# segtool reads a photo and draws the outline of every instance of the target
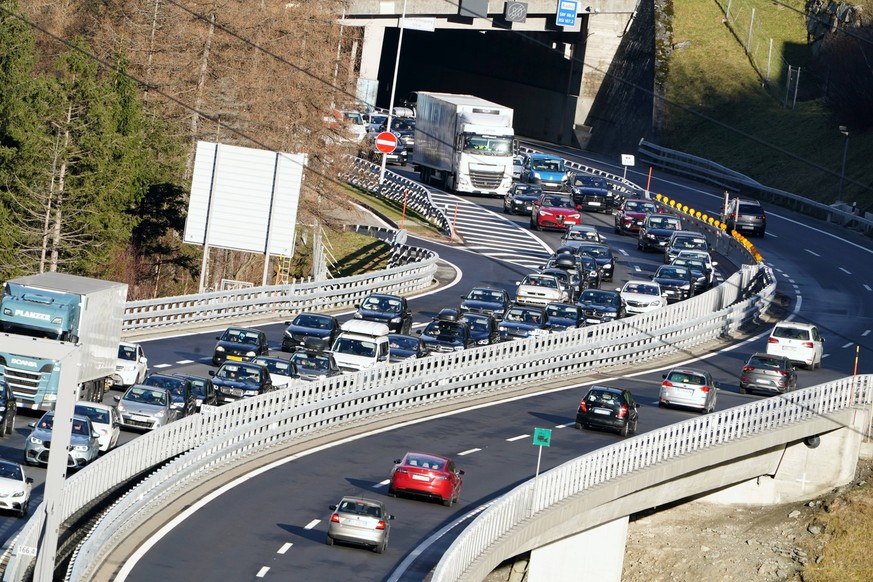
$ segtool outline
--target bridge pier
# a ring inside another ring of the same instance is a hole
[[[529,561],[527,581],[532,582],[554,582],[564,580],[573,580],[577,582],[620,582],[622,573],[629,519],[625,516],[532,550]],[[596,559],[579,560],[584,554]]]
[[[375,23],[369,23],[363,27],[364,32],[361,50],[361,60],[357,86],[357,99],[361,102],[374,106],[377,98],[379,78],[379,70],[381,58],[381,50],[386,28]]]

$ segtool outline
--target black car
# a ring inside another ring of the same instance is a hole
[[[599,285],[599,270],[595,262],[589,258],[592,262],[592,269],[589,271],[583,264],[579,255],[574,255],[567,253],[562,253],[551,258],[540,272],[547,274],[555,270],[561,270],[566,272],[570,278],[569,286],[572,291],[572,297],[574,301],[578,298],[582,291],[592,286],[591,271],[596,278]]]
[[[472,312],[489,313],[499,320],[511,302],[510,297],[508,292],[504,290],[485,287],[475,287],[466,295],[461,296],[462,301],[459,307],[460,313]]]
[[[548,267],[541,270],[540,274],[552,276],[558,279],[562,286],[569,290],[569,300],[574,302],[576,297],[581,293],[581,282],[576,269],[571,270],[555,267]]]
[[[514,305],[508,308],[498,328],[500,335],[501,341],[516,339],[522,339],[540,335],[545,335],[549,333],[548,321],[544,308]]]
[[[609,190],[602,188],[583,186],[585,187],[573,187],[573,202],[577,209],[592,212],[596,212],[611,213],[613,209],[612,196]]]
[[[595,324],[612,321],[620,318],[625,315],[621,297],[619,292],[596,289],[588,289],[583,292],[577,303],[584,311],[586,322]]]
[[[214,406],[218,404],[218,399],[215,387],[211,378],[182,374],[173,374],[190,381],[196,404],[196,410],[199,411],[203,405]]]
[[[470,329],[470,333],[476,345],[491,345],[500,341],[499,322],[493,315],[484,313],[476,313],[468,312],[463,315],[464,320],[466,321]]]
[[[684,257],[676,257],[670,264],[674,266],[680,266],[689,269],[692,273],[695,283],[695,292],[700,292],[705,291],[708,287],[707,265],[702,261]]]
[[[268,355],[269,349],[266,334],[261,330],[237,327],[230,327],[225,330],[222,335],[216,337],[217,342],[212,360],[213,365],[219,365],[227,360],[234,361],[247,361],[259,355]]]
[[[330,351],[319,349],[304,348],[293,353],[289,359],[296,367],[299,377],[304,380],[311,381],[321,377],[331,377],[342,373],[337,364],[333,355]]]
[[[410,155],[414,152],[415,118],[399,117],[394,116],[391,120],[391,124],[390,131],[399,137],[399,142],[403,144]],[[380,127],[383,132],[388,130],[387,125]]]
[[[667,214],[648,214],[639,231],[638,238],[638,250],[645,251],[652,249],[663,251],[669,239],[673,233],[682,229],[681,220],[677,217]]]
[[[584,310],[577,304],[551,303],[547,305],[545,310],[549,326],[552,331],[560,331],[582,327],[586,324]]]
[[[421,337],[409,335],[395,334],[389,334],[388,338],[389,342],[389,361],[394,362],[398,362],[410,359],[424,358],[430,354],[427,346]]]
[[[623,437],[636,433],[638,422],[638,405],[629,391],[620,388],[600,386],[592,386],[582,399],[577,411],[575,429],[590,428],[598,428],[617,431]]]
[[[591,256],[596,262],[600,271],[602,281],[612,281],[615,269],[615,260],[612,251],[609,246],[602,244],[587,243],[578,246],[578,254]]]
[[[412,315],[406,299],[400,296],[381,294],[371,294],[364,298],[360,305],[356,306],[358,310],[355,314],[354,318],[386,324],[392,333],[408,335],[411,329],[412,321]]]
[[[273,390],[272,382],[269,371],[263,366],[247,362],[225,362],[216,370],[210,370],[209,374],[213,377],[213,382],[217,392],[218,398],[221,403],[233,402],[244,398],[256,396]]]
[[[17,399],[12,390],[6,382],[0,380],[0,436],[13,434],[14,424],[17,413]]]
[[[381,164],[382,159],[384,155],[387,164],[397,164],[401,166],[406,166],[409,160],[410,153],[403,140],[403,136],[397,132],[392,132],[397,139],[394,149],[389,153],[385,153],[379,150],[376,145],[376,138],[382,132],[370,132],[363,142],[367,144],[366,149],[361,152],[361,156],[373,163]]]
[[[601,287],[602,278],[599,266],[594,258],[587,254],[585,255],[579,255],[578,262],[581,268],[587,276],[588,283],[586,288],[593,288],[597,289]]]
[[[170,407],[179,411],[179,418],[191,415],[195,413],[197,409],[197,404],[191,381],[184,377],[175,375],[150,374],[142,383],[143,385],[166,388],[172,396],[173,401]]]
[[[702,234],[696,233],[691,233],[688,231],[679,231],[670,237],[664,250],[664,264],[669,263],[683,251],[697,251],[709,253],[710,247],[706,239]]]
[[[307,338],[316,338],[323,341],[324,346],[330,347],[340,332],[340,323],[334,316],[312,313],[300,313],[291,322],[284,322],[287,327],[283,335],[281,350],[291,352],[306,345]]]
[[[417,332],[428,349],[433,352],[445,352],[460,351],[474,346],[475,342],[472,336],[468,325],[459,311],[452,309],[443,309],[424,329]]]
[[[687,299],[694,295],[696,287],[696,278],[690,269],[686,267],[674,265],[661,265],[651,279],[655,282],[658,283],[669,304],[675,302]]]
[[[516,183],[511,186],[509,191],[504,198],[503,207],[503,213],[529,215],[532,213],[533,203],[539,198],[542,193],[542,188],[538,184]]]

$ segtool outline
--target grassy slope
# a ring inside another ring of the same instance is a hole
[[[740,43],[722,22],[723,14],[715,0],[674,0],[674,44],[690,40],[690,47],[673,51],[668,78],[668,105],[665,138],[669,146],[710,159],[742,172],[765,184],[827,203],[836,201],[845,139],[838,129],[838,122],[830,116],[819,101],[798,102],[795,109],[785,109],[780,102],[763,88]],[[732,3],[732,11],[756,9],[755,19],[761,40],[774,36],[774,52],[789,55],[794,64],[805,65],[808,54],[803,16],[782,6],[761,0],[738,0]],[[843,199],[865,208],[873,204],[873,134],[850,135]],[[773,65],[774,74],[784,74],[780,66]],[[803,5],[797,0],[787,0],[797,8]],[[857,180],[867,188],[851,184],[848,180]]]

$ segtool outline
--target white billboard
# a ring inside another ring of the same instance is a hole
[[[291,256],[294,250],[295,228],[306,154],[291,154],[199,141],[196,150],[196,155],[183,242],[273,255]]]

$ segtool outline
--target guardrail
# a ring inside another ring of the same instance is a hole
[[[706,182],[742,195],[779,205],[828,222],[837,222],[844,226],[862,231],[869,235],[873,232],[873,220],[854,213],[848,205],[843,208],[823,204],[792,193],[765,186],[740,173],[724,167],[709,160],[641,140],[638,149],[639,156],[644,163],[667,170],[672,173],[691,177],[698,181]]]
[[[374,292],[403,294],[416,292],[431,285],[437,270],[438,254],[425,249],[395,244],[390,261],[393,266],[388,269],[345,278],[332,279],[328,281],[248,288],[238,290],[128,302],[125,307],[122,334],[126,340],[143,334],[209,325],[232,321],[249,321],[261,319],[275,319],[302,311],[330,311],[350,307],[358,303],[367,295]],[[390,231],[392,238],[395,231]]]
[[[384,172],[384,180],[381,184],[378,179],[381,167],[361,158],[354,158],[348,171],[339,175],[352,185],[399,204],[405,204],[438,226],[443,234],[451,235],[451,223],[443,210],[432,201],[429,190],[419,183],[388,171]]]
[[[187,418],[145,435],[112,452],[67,480],[59,512],[65,521],[108,492],[144,472],[159,467],[107,510],[79,549],[71,565],[71,580],[88,580],[112,549],[152,516],[162,511],[169,500],[228,469],[231,465],[281,446],[305,445],[313,439],[351,429],[364,430],[373,423],[467,401],[472,402],[499,391],[512,390],[529,383],[658,358],[735,333],[769,307],[776,284],[769,269],[760,264],[744,266],[724,283],[704,294],[654,312],[599,325],[515,342],[509,342],[390,365],[311,383],[299,382],[288,388],[219,408],[215,413]],[[38,508],[16,541],[4,580],[20,580],[31,563],[30,549],[36,547],[45,512]],[[762,290],[750,297],[748,290],[757,287]]]
[[[500,562],[514,555],[513,550],[500,552],[501,540],[526,521],[537,518],[537,514],[574,496],[583,495],[610,481],[657,464],[703,449],[860,405],[870,405],[873,400],[873,374],[847,378],[765,399],[645,433],[584,455],[540,475],[535,482],[531,479],[498,499],[474,519],[452,543],[439,562],[432,577],[433,582],[481,580]]]

